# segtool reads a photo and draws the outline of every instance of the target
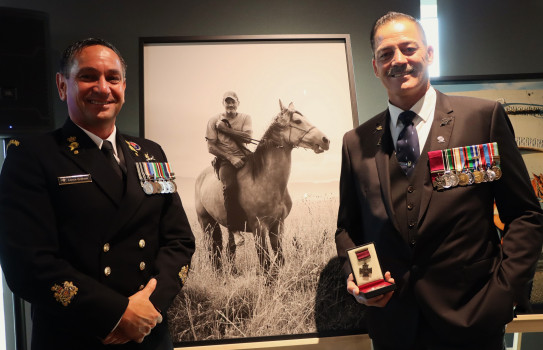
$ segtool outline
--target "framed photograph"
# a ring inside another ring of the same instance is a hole
[[[535,193],[543,208],[543,73],[536,74],[450,77],[432,78],[432,85],[438,90],[446,94],[470,96],[498,101],[502,103],[510,119],[514,129],[516,141],[525,161]],[[539,313],[543,313],[543,253],[537,267],[531,294],[531,300],[534,310]],[[499,213],[495,212],[495,222],[497,227],[503,230],[503,225],[499,219]]]
[[[167,313],[175,346],[213,346],[231,343],[315,338],[365,333],[364,308],[347,294],[334,242],[338,207],[342,140],[344,133],[358,125],[358,118],[349,35],[269,35],[248,36],[140,38],[140,135],[160,143],[168,157],[182,201],[196,238],[197,247],[187,282]],[[239,229],[226,229],[223,185],[212,167],[215,158],[209,147],[221,133],[227,133],[224,128],[250,133],[243,141],[244,156],[234,156],[242,160],[242,165],[235,174],[238,189],[236,201],[241,209]]]

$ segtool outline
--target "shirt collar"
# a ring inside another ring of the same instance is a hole
[[[97,146],[101,150],[102,146],[104,139],[103,139],[89,131],[83,128],[78,125],[79,128],[86,133]],[[113,131],[106,140],[110,141],[112,143],[114,154],[117,155],[116,140],[116,127],[115,125]]]
[[[425,122],[429,120],[432,114],[435,109],[436,101],[436,91],[431,85],[423,97],[413,106],[410,110],[414,112]],[[388,101],[388,106],[391,118],[391,127],[395,127],[397,126],[399,114],[403,112],[403,110],[393,105]]]

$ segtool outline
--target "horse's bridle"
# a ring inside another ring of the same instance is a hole
[[[303,139],[311,130],[315,128],[315,126],[310,127],[308,130],[298,127],[289,122],[288,126],[290,127],[289,132],[288,142],[295,148],[299,147],[299,146]],[[292,130],[293,128],[301,131],[304,133],[298,138],[297,143],[295,143],[291,142],[291,136]],[[295,111],[291,113],[291,118],[294,113],[297,113],[303,116],[300,112],[296,111]]]
[[[308,130],[298,127],[294,125],[289,121],[288,126],[290,128],[289,131],[288,143],[294,148],[300,147],[299,146],[303,139],[311,130],[315,128],[315,126],[310,127]],[[296,143],[292,142],[291,141],[292,128],[302,131],[303,133],[298,139]],[[253,144],[257,144],[261,142],[262,142],[262,140],[254,139],[251,138],[249,142]],[[286,112],[290,114],[290,118],[291,120],[294,113],[298,113],[299,115],[304,116],[298,111],[288,111]],[[282,143],[276,146],[278,148],[282,148],[284,147]],[[276,118],[283,114],[279,113]]]

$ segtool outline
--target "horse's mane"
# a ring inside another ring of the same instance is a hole
[[[275,117],[273,121],[265,132],[260,141],[254,152],[246,156],[246,167],[247,165],[251,166],[253,180],[261,173],[264,167],[264,155],[267,150],[272,147],[281,147],[282,145],[278,133],[283,127],[278,121]]]

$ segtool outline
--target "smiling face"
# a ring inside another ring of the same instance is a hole
[[[385,23],[375,31],[375,37],[373,66],[375,75],[379,78],[387,90],[390,102],[403,110],[408,110],[425,94],[430,85],[428,67],[433,60],[433,48],[425,44],[423,34],[416,22],[401,18]]]
[[[57,86],[60,98],[67,103],[69,115],[73,122],[83,128],[103,138],[107,138],[113,130],[116,118],[125,101],[125,94],[126,82],[122,65],[120,60],[116,53],[107,47],[98,45],[84,47],[74,58],[72,63],[67,70],[67,76],[61,73],[57,73]]]
[[[239,105],[239,101],[231,97],[228,97],[223,100],[223,104],[225,108],[226,115],[229,117],[235,117],[237,113],[237,109]]]

